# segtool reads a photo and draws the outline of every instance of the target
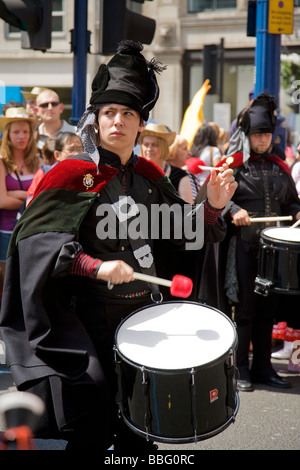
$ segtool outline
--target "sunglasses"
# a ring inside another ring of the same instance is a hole
[[[43,103],[39,105],[39,107],[44,108],[48,108],[51,103],[52,107],[55,107],[59,105],[61,103],[59,102],[45,102],[47,103]]]

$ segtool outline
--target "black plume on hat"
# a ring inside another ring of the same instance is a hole
[[[242,129],[246,135],[262,133],[274,133],[276,124],[277,116],[277,111],[278,105],[275,98],[273,96],[262,93],[252,102],[251,106],[244,114],[240,125]]]
[[[114,103],[125,105],[139,112],[144,120],[148,120],[150,111],[154,106],[159,96],[159,88],[156,79],[155,72],[159,73],[167,67],[160,66],[153,58],[149,63],[141,53],[143,46],[139,43],[132,41],[122,41],[119,45],[117,52],[112,58],[107,65],[103,64],[99,67],[98,71],[92,83],[92,95],[90,101],[91,105]]]

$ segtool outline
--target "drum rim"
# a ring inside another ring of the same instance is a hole
[[[220,356],[206,363],[201,365],[177,369],[162,369],[143,365],[136,362],[127,357],[122,353],[118,347],[117,337],[119,331],[122,326],[129,318],[137,313],[146,309],[152,305],[145,306],[138,309],[133,312],[121,321],[116,330],[114,340],[114,344],[113,349],[115,353],[129,365],[135,365],[138,370],[145,371],[154,373],[175,374],[181,374],[184,372],[189,372],[194,371],[195,374],[200,369],[211,367],[216,364],[221,360],[230,355],[233,355],[238,342],[235,323],[223,312],[218,309],[214,307],[205,305],[198,302],[192,301],[179,301],[173,300],[171,301],[162,302],[159,304],[193,304],[199,306],[199,305],[208,309],[213,310],[221,314],[231,325],[234,332],[234,340],[230,347]]]
[[[279,244],[279,243],[290,246],[292,245],[296,247],[300,248],[300,240],[298,241],[292,240],[288,240],[276,238],[269,235],[267,235],[267,231],[271,231],[275,229],[286,229],[295,230],[290,227],[267,227],[262,230],[260,234],[262,244],[264,242],[271,241],[272,243]]]

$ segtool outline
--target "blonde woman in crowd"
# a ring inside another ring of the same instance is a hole
[[[3,135],[0,153],[0,264],[3,279],[5,274],[6,258],[10,237],[14,227],[19,209],[23,206],[27,192],[35,173],[38,169],[40,165],[40,160],[37,155],[36,143],[34,138],[34,134],[37,124],[37,120],[29,115],[23,107],[7,108],[5,115],[0,116],[0,130]]]

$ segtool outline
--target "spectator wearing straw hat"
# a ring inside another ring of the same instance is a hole
[[[36,114],[36,99],[39,94],[44,90],[47,89],[44,87],[34,87],[29,91],[21,91],[22,94],[24,99],[25,104],[25,108],[28,113],[34,115]]]
[[[0,259],[2,275],[4,278],[6,259],[6,255],[10,237],[14,227],[18,211],[23,204],[26,198],[26,192],[40,164],[39,159],[36,154],[36,145],[34,137],[34,130],[37,124],[37,119],[29,115],[23,107],[11,107],[6,110],[5,115],[0,115],[0,130],[3,134],[0,156]]]
[[[192,190],[188,174],[183,170],[172,164],[170,158],[170,146],[174,143],[176,136],[176,132],[171,132],[165,125],[149,122],[140,135],[139,140],[141,151],[141,155],[155,163],[161,168],[170,179],[175,188],[181,197],[187,202],[193,204],[193,197]]]

